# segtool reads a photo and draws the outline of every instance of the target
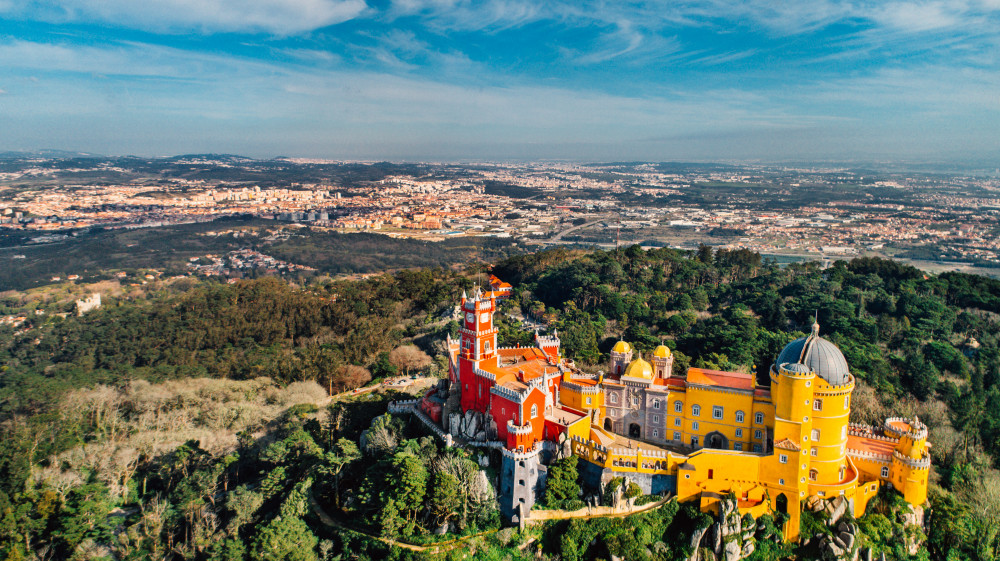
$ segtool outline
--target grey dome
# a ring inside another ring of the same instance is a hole
[[[800,374],[807,374],[813,371],[809,367],[803,364],[797,363],[779,363],[779,367],[791,373]]]
[[[846,384],[849,380],[849,368],[843,355],[836,345],[818,336],[819,324],[814,324],[813,331],[810,336],[797,339],[788,344],[781,352],[776,361],[777,366],[787,363],[799,363],[805,365],[817,375],[825,380],[831,385],[838,386]]]

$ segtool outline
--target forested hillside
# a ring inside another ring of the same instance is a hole
[[[456,325],[445,316],[463,290],[475,285],[465,274],[427,269],[352,281],[325,281],[297,287],[273,278],[229,284],[184,281],[170,282],[142,297],[119,296],[85,316],[31,315],[21,328],[0,327],[0,555],[12,559],[333,559],[423,558],[432,554],[390,547],[372,536],[422,543],[488,532],[439,557],[499,559],[589,559],[626,558],[680,561],[691,554],[682,537],[708,523],[694,509],[674,506],[619,522],[595,520],[553,523],[523,535],[497,529],[489,483],[495,474],[478,455],[443,448],[416,425],[383,414],[388,396],[352,399],[326,406],[327,396],[394,371],[389,352],[411,342],[432,353]],[[843,352],[859,381],[854,400],[853,420],[872,423],[889,414],[917,415],[929,425],[934,466],[931,525],[925,549],[912,558],[988,560],[1000,554],[1000,477],[995,469],[1000,458],[1000,282],[959,274],[932,275],[889,261],[859,259],[822,270],[815,264],[778,267],[749,252],[651,250],[634,247],[617,251],[552,250],[496,262],[493,272],[515,286],[514,297],[502,307],[512,316],[530,315],[558,329],[565,353],[587,371],[602,369],[612,344],[622,336],[646,353],[662,341],[676,350],[676,372],[690,365],[757,371],[759,380],[784,344],[807,331],[814,319]],[[895,558],[908,559],[890,493],[859,522],[866,545]],[[809,555],[772,541],[774,521],[761,519],[756,560]],[[532,336],[509,318],[499,318],[505,343],[528,342]],[[574,505],[573,475],[566,475],[552,504]],[[334,528],[315,515],[309,496],[351,530]],[[12,310],[25,298],[7,292],[2,305]],[[421,369],[442,374],[440,358]]]

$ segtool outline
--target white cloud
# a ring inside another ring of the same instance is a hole
[[[30,0],[19,6],[0,0],[0,11],[19,17],[60,23],[67,22],[99,22],[123,27],[143,29],[160,32],[260,32],[284,35],[301,33],[356,18],[368,9],[364,0]]]

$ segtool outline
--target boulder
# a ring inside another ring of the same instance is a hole
[[[750,556],[755,550],[755,543],[752,541],[745,541],[742,549],[741,556],[742,558],[746,558]]]
[[[722,558],[726,561],[739,561],[741,558],[742,549],[737,540],[731,540],[726,542],[724,548]]]
[[[845,545],[845,549],[850,550],[852,549],[854,545],[855,539],[854,535],[844,532],[839,533],[839,537],[844,544]]]
[[[690,544],[693,553],[692,554],[688,561],[697,561],[699,557],[699,551],[701,546],[701,542],[705,534],[708,530],[708,527],[696,530],[692,534]]]

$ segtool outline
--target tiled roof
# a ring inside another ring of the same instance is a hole
[[[729,372],[719,371],[697,368],[689,368],[687,375],[687,382],[700,385],[711,386],[717,386],[736,389],[749,390],[754,390],[754,379],[751,375],[737,372]]]

